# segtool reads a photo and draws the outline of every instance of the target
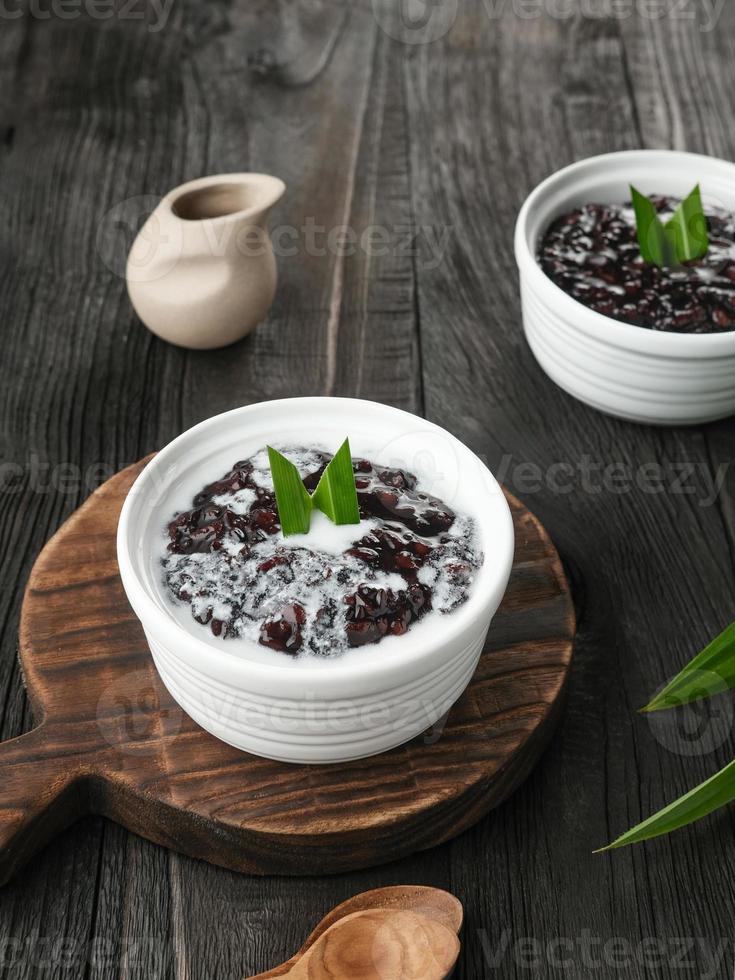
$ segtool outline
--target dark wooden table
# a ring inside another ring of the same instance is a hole
[[[539,179],[576,158],[621,147],[676,147],[735,157],[735,7],[728,3],[714,30],[707,30],[711,3],[587,2],[445,0],[412,9],[428,21],[400,27],[393,2],[176,0],[163,27],[154,7],[121,0],[116,7],[57,1],[16,17],[11,3],[0,14],[0,547],[0,714],[3,739],[32,727],[15,654],[22,590],[35,555],[60,523],[104,476],[155,449],[203,417],[249,402],[280,396],[327,393],[368,397],[418,412],[446,426],[483,456],[551,531],[573,580],[581,628],[566,716],[541,766],[508,804],[447,846],[388,867],[339,877],[301,880],[247,878],[169,853],[99,819],[87,819],[54,843],[0,896],[0,971],[3,978],[129,977],[234,980],[286,959],[325,910],[356,891],[391,883],[430,883],[455,891],[468,910],[460,977],[732,977],[735,862],[732,809],[667,839],[606,857],[591,850],[721,767],[734,754],[729,700],[655,727],[635,713],[657,686],[734,615],[733,424],[725,422],[693,430],[654,430],[608,419],[569,399],[540,372],[522,336],[511,235],[518,206]],[[261,170],[282,176],[290,188],[272,218],[280,237],[280,290],[270,316],[250,339],[224,352],[188,353],[158,342],[135,320],[121,275],[136,222],[168,188],[203,173]],[[372,225],[381,229],[366,248],[338,247],[343,224],[359,236]],[[636,477],[647,463],[659,468],[661,493]]]

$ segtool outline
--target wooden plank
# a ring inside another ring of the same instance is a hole
[[[465,5],[451,34],[407,60],[413,183],[418,221],[440,220],[456,227],[447,261],[431,273],[418,272],[427,415],[444,423],[497,466],[505,459],[508,479],[551,529],[578,584],[582,619],[567,717],[544,765],[494,820],[475,828],[451,844],[456,889],[487,929],[485,940],[496,951],[504,936],[533,936],[542,942],[579,935],[583,926],[602,938],[695,935],[719,938],[728,936],[727,917],[716,898],[733,872],[727,844],[732,820],[727,814],[693,831],[614,857],[592,857],[591,849],[713,772],[729,755],[729,744],[687,758],[666,750],[666,735],[635,717],[635,708],[703,642],[732,617],[732,562],[717,509],[700,507],[711,471],[701,433],[651,430],[618,423],[573,402],[543,376],[522,340],[511,243],[514,217],[526,192],[544,175],[574,158],[636,144],[640,119],[664,117],[650,78],[631,80],[624,36],[616,18],[524,21],[508,16],[489,25],[479,3]],[[694,466],[690,494],[585,493],[578,477],[570,497],[545,487],[524,494],[522,464],[533,462],[543,475],[557,461],[583,466],[586,457],[603,465],[618,461],[635,468],[652,461],[664,467]],[[683,84],[684,61],[670,38],[671,25],[664,22],[649,27],[659,55]],[[460,975],[480,976],[488,954],[479,938],[467,944]],[[501,962],[509,977],[524,975],[510,947]],[[523,873],[533,841],[533,882]],[[625,976],[645,976],[644,968],[633,961]],[[638,82],[647,113],[631,98]],[[695,950],[693,962],[704,971],[706,954]],[[437,162],[431,150],[442,145],[448,159]],[[698,51],[700,41],[689,31],[687,41]],[[695,888],[695,905],[682,898]],[[638,36],[633,22],[624,35]]]
[[[50,112],[40,112],[45,71],[38,61],[40,25],[24,20],[4,19],[0,33],[0,256],[3,267],[0,300],[2,340],[0,398],[0,461],[3,470],[0,491],[0,540],[3,554],[0,596],[0,738],[8,739],[28,730],[32,724],[17,662],[17,634],[21,594],[35,554],[61,520],[85,494],[70,480],[63,493],[54,488],[56,472],[45,464],[75,459],[85,441],[80,413],[71,421],[61,408],[73,405],[80,353],[68,336],[69,317],[84,321],[79,299],[90,284],[81,273],[75,287],[59,234],[75,207],[62,193],[53,204],[48,194],[50,171],[60,145],[60,129],[42,136],[42,126],[50,122]],[[103,822],[94,818],[65,833],[55,848],[36,862],[22,880],[4,889],[0,903],[0,972],[5,978],[58,977],[71,970],[82,977],[88,957],[90,928],[96,901]],[[100,292],[87,294],[87,325]],[[69,144],[67,131],[63,138],[62,158]],[[68,392],[61,387],[70,380]]]

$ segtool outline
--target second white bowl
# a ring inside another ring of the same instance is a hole
[[[633,421],[666,425],[703,423],[735,414],[735,331],[708,335],[682,334],[649,330],[612,319],[587,308],[558,287],[541,269],[536,258],[539,241],[552,221],[561,214],[588,202],[619,203],[630,199],[630,182],[646,193],[683,197],[700,181],[704,200],[735,212],[735,165],[726,161],[690,153],[640,150],[612,153],[583,160],[561,170],[542,182],[528,197],[519,214],[515,235],[515,252],[520,275],[523,323],[527,340],[542,369],[564,390],[596,409]]]

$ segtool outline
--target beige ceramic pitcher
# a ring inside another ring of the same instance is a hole
[[[265,174],[238,173],[206,177],[186,183],[168,193],[143,225],[129,254],[126,274],[128,289],[134,308],[147,327],[164,340],[183,347],[201,349],[223,347],[244,337],[264,318],[272,302],[277,282],[276,263],[265,222],[269,211],[286,190],[282,180]]]

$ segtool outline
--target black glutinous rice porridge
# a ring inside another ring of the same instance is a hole
[[[189,605],[193,619],[219,637],[243,637],[282,653],[326,656],[402,634],[429,612],[448,613],[467,600],[476,572],[484,560],[477,546],[473,519],[450,510],[442,501],[422,491],[416,477],[403,469],[381,466],[364,459],[352,459],[362,524],[337,527],[315,512],[309,535],[282,536],[266,450],[249,458],[236,463],[228,473],[196,494],[192,509],[177,514],[167,526],[163,566],[166,589],[174,602]],[[282,450],[296,465],[311,493],[332,456],[325,452],[295,448]]]
[[[713,333],[735,329],[735,222],[732,215],[719,209],[705,207],[710,243],[705,257],[676,268],[659,268],[641,258],[632,205],[592,204],[576,209],[556,219],[543,236],[538,252],[538,261],[543,270],[560,288],[592,310],[624,322],[654,330],[684,333]],[[665,222],[680,202],[674,198],[658,197],[651,199]]]

